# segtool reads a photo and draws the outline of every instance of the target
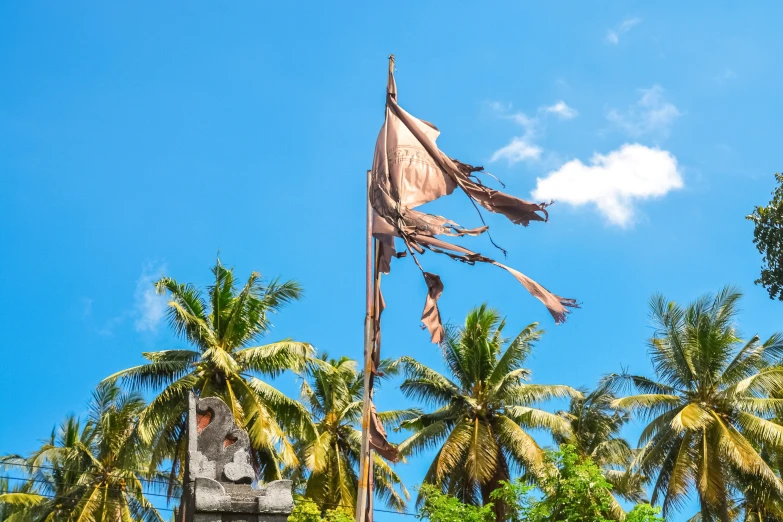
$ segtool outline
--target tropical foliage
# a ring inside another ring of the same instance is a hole
[[[319,365],[313,367],[308,381],[303,382],[301,389],[302,400],[308,407],[316,426],[316,436],[302,438],[298,445],[301,450],[300,467],[293,477],[304,479],[304,496],[317,504],[324,513],[329,509],[341,507],[351,509],[356,504],[359,460],[361,445],[361,433],[360,429],[364,383],[363,372],[357,371],[356,361],[345,357],[331,361],[325,353]],[[374,454],[373,473],[376,494],[390,507],[399,511],[404,511],[409,495],[400,478],[390,465],[379,454]],[[412,417],[416,412],[408,410],[379,412],[380,420],[390,426],[396,426],[401,420]],[[385,378],[396,374],[387,361],[382,361],[378,368]],[[376,390],[379,383],[376,378]]]
[[[287,370],[302,371],[314,350],[309,344],[288,339],[266,344],[258,344],[271,330],[270,316],[301,295],[301,287],[294,281],[264,283],[258,272],[253,272],[242,286],[238,284],[231,269],[226,269],[218,259],[212,270],[214,282],[205,291],[164,276],[155,285],[158,293],[169,295],[168,320],[175,333],[193,348],[144,353],[148,363],[121,371],[107,378],[107,382],[121,381],[131,390],[153,390],[158,394],[144,410],[141,418],[140,435],[155,448],[153,464],[171,459],[172,479],[179,474],[184,455],[187,394],[194,392],[201,397],[214,396],[223,399],[232,411],[238,424],[247,429],[252,447],[251,461],[264,480],[278,479],[283,466],[294,467],[298,463],[292,436],[314,436],[314,428],[305,406],[283,394],[263,379],[277,376]]]
[[[4,457],[2,463],[5,469],[23,471],[27,478],[24,483],[13,491],[0,494],[4,518],[7,522],[62,521],[109,522],[130,520],[149,522],[163,520],[145,495],[155,491],[166,475],[150,470],[151,450],[140,440],[137,425],[144,403],[141,397],[134,393],[123,393],[118,387],[109,385],[98,388],[93,397],[87,422],[82,423],[76,418],[69,416],[39,449],[27,457],[13,455]]]
[[[564,385],[542,385],[529,383],[530,371],[523,366],[535,343],[542,335],[536,323],[530,324],[511,340],[504,338],[505,322],[497,311],[483,305],[469,312],[463,328],[450,328],[441,347],[444,361],[450,376],[445,376],[408,356],[398,360],[407,377],[400,388],[407,397],[421,401],[437,409],[401,423],[402,427],[413,431],[412,435],[398,446],[403,455],[414,455],[428,449],[437,448],[437,452],[424,478],[424,483],[433,484],[467,504],[488,504],[491,492],[510,479],[512,470],[524,470],[536,476],[545,474],[545,452],[527,430],[543,429],[553,433],[564,433],[570,430],[569,422],[561,416],[536,408],[536,404],[558,397],[577,397],[581,393]],[[503,518],[505,507],[501,500],[494,507],[497,516]]]
[[[310,499],[301,496],[295,499],[295,506],[292,513],[288,518],[288,522],[351,522],[354,520],[353,513],[344,508],[327,509],[324,513],[318,505]]]
[[[558,451],[547,452],[548,473],[538,482],[539,491],[537,495],[536,487],[520,480],[501,482],[500,487],[491,493],[492,503],[500,502],[509,507],[507,514],[508,522],[608,522],[607,514],[612,510],[611,486],[604,478],[601,470],[590,458],[579,454],[572,445],[562,445]],[[421,517],[438,522],[458,522],[462,521],[489,522],[496,518],[491,503],[480,507],[461,503],[454,497],[445,494],[435,486],[423,485],[420,493],[423,499]],[[645,504],[638,504],[628,514],[625,522],[658,522],[664,520],[657,517],[658,509]]]
[[[701,503],[701,520],[731,520],[735,507],[732,498],[746,490],[759,492],[763,491],[777,501],[783,493],[783,482],[762,455],[760,449],[779,451],[783,442],[783,427],[772,420],[783,404],[777,396],[783,385],[783,368],[777,365],[783,354],[783,337],[777,333],[762,342],[757,335],[744,342],[739,336],[736,323],[740,293],[730,288],[725,288],[714,296],[706,296],[683,308],[659,295],[652,298],[650,305],[656,329],[648,347],[657,379],[625,374],[611,376],[609,380],[618,388],[629,383],[641,393],[616,400],[613,405],[638,414],[649,421],[640,438],[640,450],[634,460],[634,469],[655,478],[652,490],[652,501],[661,503],[665,514],[682,505],[694,488]]]
[[[772,192],[772,198],[767,206],[757,206],[747,218],[754,223],[754,243],[763,257],[760,277],[754,282],[766,288],[771,299],[783,300],[783,174],[776,173],[777,188]]]
[[[783,335],[743,340],[737,326],[739,292],[728,287],[683,306],[655,295],[649,304],[655,329],[648,344],[654,375],[609,374],[591,392],[562,385],[532,384],[526,362],[543,333],[534,322],[509,338],[501,314],[485,305],[472,309],[461,326],[448,326],[440,351],[446,372],[439,372],[409,356],[381,362],[375,385],[404,373],[401,394],[427,408],[381,412],[378,416],[388,431],[407,430],[410,435],[397,446],[403,462],[426,453],[432,456],[419,491],[418,517],[437,522],[608,522],[657,522],[683,508],[693,495],[701,508],[690,521],[783,522]],[[164,276],[154,286],[169,297],[168,318],[172,329],[190,347],[142,354],[148,362],[108,377],[95,391],[86,420],[70,416],[30,455],[6,455],[0,464],[0,522],[141,522],[163,521],[149,497],[178,497],[184,450],[186,405],[189,394],[221,397],[250,436],[253,464],[261,480],[292,478],[299,494],[290,522],[347,522],[352,519],[357,496],[364,376],[353,359],[316,356],[310,344],[289,340],[263,342],[271,329],[271,315],[302,295],[295,281],[264,283],[255,271],[242,285],[218,260],[212,270],[213,283],[203,290]],[[373,482],[377,498],[388,508],[403,512],[410,497],[394,465],[375,454]],[[287,397],[269,381],[291,371],[302,381],[299,400]],[[621,435],[634,415],[646,424],[635,449]],[[542,408],[545,402],[568,399],[568,407],[554,414]],[[559,450],[546,450],[546,434]],[[152,396],[147,404],[140,394],[144,390]],[[626,514],[620,505],[636,505]]]
[[[456,497],[443,493],[441,489],[430,484],[423,484],[418,492],[421,500],[420,517],[431,522],[491,522],[495,520],[495,514],[493,510],[493,504],[489,503],[483,506],[477,506],[460,502]]]
[[[558,452],[550,452],[547,456],[547,461],[551,464],[550,469],[539,481],[539,486],[545,494],[541,500],[530,496],[529,492],[532,487],[517,483],[504,482],[503,487],[493,493],[492,497],[515,507],[511,519],[516,522],[608,522],[612,506],[611,486],[605,479],[599,467],[587,457],[580,456],[572,445],[562,445]]]
[[[616,398],[604,384],[590,392],[583,391],[582,396],[572,398],[568,410],[559,412],[570,424],[570,431],[554,433],[554,440],[558,445],[569,444],[579,456],[590,458],[602,471],[603,477],[612,487],[612,493],[625,501],[640,502],[644,500],[645,495],[642,475],[627,472],[633,458],[633,450],[627,441],[619,435],[621,430],[631,417],[627,412],[619,411],[611,406]],[[622,518],[624,514],[617,499],[613,499],[612,508],[614,518]]]

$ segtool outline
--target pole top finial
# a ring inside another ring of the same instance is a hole
[[[397,91],[396,90],[396,83],[394,79],[394,72],[395,58],[394,54],[389,54],[389,67],[387,89],[387,94],[396,100]]]

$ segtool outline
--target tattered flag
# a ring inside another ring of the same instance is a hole
[[[433,342],[439,343],[444,339],[444,333],[437,302],[443,290],[443,284],[438,276],[424,270],[416,256],[426,250],[448,255],[454,259],[470,264],[481,262],[495,265],[511,273],[529,292],[546,306],[557,323],[564,322],[569,308],[578,307],[576,300],[559,297],[518,271],[483,255],[437,238],[436,236],[471,236],[486,233],[488,226],[467,229],[444,217],[415,210],[418,206],[450,194],[457,188],[464,192],[478,210],[479,206],[491,212],[503,215],[514,223],[526,226],[532,221],[547,221],[548,215],[545,203],[531,203],[486,186],[475,175],[483,170],[450,158],[439,150],[435,142],[441,132],[433,125],[409,114],[398,105],[392,57],[389,72],[386,102],[386,117],[376,142],[370,189],[370,200],[374,211],[373,232],[379,247],[377,269],[383,273],[389,273],[391,257],[405,255],[395,251],[394,237],[400,237],[423,274],[428,289],[422,320],[429,331]]]

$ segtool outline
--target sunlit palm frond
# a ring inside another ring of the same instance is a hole
[[[731,498],[736,491],[747,490],[747,477],[752,477],[776,496],[783,498],[783,484],[764,456],[783,450],[783,430],[775,420],[783,405],[778,398],[783,390],[783,367],[777,366],[783,350],[783,336],[775,334],[762,344],[756,335],[745,343],[737,333],[736,318],[740,293],[728,286],[713,296],[704,296],[683,308],[656,295],[651,302],[651,310],[656,329],[649,346],[657,381],[626,375],[608,377],[607,383],[617,391],[625,382],[631,384],[642,393],[613,401],[614,406],[640,412],[650,419],[640,437],[641,447],[632,464],[643,476],[655,476],[652,501],[660,500],[666,514],[683,506],[690,492],[697,492],[704,520],[728,520],[737,509]]]
[[[497,385],[510,374],[515,371],[519,371],[526,370],[520,367],[526,360],[532,350],[534,343],[540,339],[544,332],[538,329],[538,323],[531,323],[522,330],[506,349],[495,365],[493,370],[487,382],[490,386]],[[528,371],[526,375],[530,375]]]
[[[505,408],[505,416],[511,419],[522,427],[530,429],[543,429],[556,434],[571,434],[571,425],[568,420],[559,415],[535,408],[524,406],[509,406]]]
[[[410,499],[410,495],[399,476],[386,461],[376,454],[373,455],[373,466],[375,491],[378,496],[389,508],[402,513],[406,511],[407,503]]]
[[[446,403],[459,394],[459,387],[450,380],[439,373],[423,365],[411,357],[406,356],[399,359],[404,370],[406,379],[399,388],[407,397],[435,404],[442,404]]]
[[[237,284],[233,269],[225,267],[219,259],[212,269],[213,283],[203,291],[193,285],[182,283],[165,276],[155,283],[156,292],[169,295],[168,319],[174,333],[192,344],[192,350],[169,350],[144,354],[150,363],[111,375],[105,382],[120,381],[132,388],[158,392],[141,416],[138,434],[146,443],[153,444],[151,461],[158,464],[168,459],[172,466],[172,487],[182,470],[185,434],[183,414],[190,391],[201,397],[214,396],[224,399],[240,424],[247,428],[251,439],[251,459],[264,478],[278,478],[280,465],[295,465],[296,459],[291,438],[313,428],[305,406],[288,399],[258,378],[277,376],[288,370],[301,371],[309,364],[313,350],[309,344],[288,340],[260,345],[259,340],[271,330],[270,316],[301,296],[301,287],[294,281],[274,280],[266,284],[256,272],[251,273],[244,285]]]
[[[246,370],[258,372],[266,376],[275,377],[287,370],[302,371],[314,352],[314,348],[308,343],[297,342],[288,339],[261,346],[246,348],[238,351],[235,356]]]
[[[444,375],[408,357],[402,358],[399,363],[405,370],[406,379],[400,387],[405,395],[439,409],[400,422],[400,428],[413,431],[412,435],[398,446],[401,455],[408,456],[440,447],[425,476],[425,482],[434,484],[465,502],[488,503],[491,491],[510,476],[510,467],[529,472],[540,472],[544,457],[543,451],[526,429],[564,435],[571,432],[570,421],[565,417],[535,408],[536,404],[559,398],[577,399],[583,397],[579,391],[567,386],[529,384],[530,371],[522,366],[542,333],[534,322],[509,341],[504,335],[505,321],[496,310],[482,305],[469,312],[462,327],[448,325],[446,338],[440,348],[449,375]],[[496,515],[504,512],[505,507],[497,500]]]
[[[401,456],[405,457],[418,454],[419,452],[437,447],[445,440],[449,433],[451,423],[444,421],[439,421],[425,426],[417,427],[416,432],[399,444],[398,449]]]
[[[506,416],[499,415],[496,420],[495,425],[500,442],[518,466],[527,469],[529,473],[535,476],[543,472],[544,458],[544,452],[534,439],[515,422]]]
[[[52,437],[42,447],[20,460],[19,455],[6,460],[25,471],[28,481],[18,490],[1,499],[0,503],[17,503],[21,509],[19,520],[94,520],[108,521],[131,520],[130,502],[147,506],[143,513],[138,511],[134,520],[161,521],[159,514],[145,498],[145,491],[141,484],[141,479],[156,476],[156,471],[150,463],[151,449],[137,435],[137,426],[144,403],[139,394],[122,392],[115,384],[103,384],[94,391],[87,420],[81,424],[75,417],[68,417],[53,433]]]
[[[103,380],[106,384],[119,381],[131,389],[158,389],[182,377],[192,370],[193,363],[198,360],[200,353],[188,350],[168,350],[157,352],[146,352],[142,354],[150,363],[126,369],[111,375]]]
[[[169,324],[177,335],[186,339],[203,350],[208,349],[214,339],[212,332],[209,328],[206,305],[202,293],[192,285],[179,283],[173,279],[164,277],[155,283],[156,291],[160,294],[169,293],[170,299],[167,314]]]
[[[302,474],[305,496],[325,510],[338,506],[353,508],[358,492],[358,473],[361,444],[361,433],[354,428],[360,424],[362,411],[363,373],[357,370],[357,362],[344,356],[337,360],[331,359],[324,353],[313,359],[319,363],[308,366],[307,379],[302,385],[302,400],[309,407],[314,423],[314,430],[299,435],[299,454],[305,465]],[[392,509],[404,509],[408,494],[399,478],[379,455],[375,453],[374,462],[375,489],[378,495]],[[415,411],[402,410],[378,413],[379,418],[386,424],[396,423],[417,415]]]
[[[520,384],[506,389],[503,397],[504,401],[510,404],[521,405],[539,403],[559,398],[576,398],[582,396],[581,392],[569,386],[563,385]]]

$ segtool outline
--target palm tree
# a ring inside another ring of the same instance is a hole
[[[13,487],[8,476],[0,479],[0,522],[13,522],[14,518],[19,521],[20,517],[19,513],[26,507],[37,504],[40,500],[37,495],[31,495],[23,493],[17,482]]]
[[[309,382],[303,382],[301,389],[302,401],[309,407],[317,428],[317,436],[303,439],[300,443],[302,465],[296,474],[304,480],[304,496],[317,503],[323,511],[339,507],[348,508],[353,513],[357,495],[361,440],[361,432],[362,398],[364,383],[363,372],[357,371],[357,362],[346,357],[334,360],[323,354],[320,359],[324,363],[311,369]],[[374,453],[373,471],[375,492],[392,509],[404,512],[409,495],[400,478],[385,459]],[[379,419],[386,425],[398,425],[400,421],[414,416],[417,412],[413,410],[378,412]],[[396,374],[395,369],[386,361],[382,361],[378,369],[384,375],[376,379],[376,389],[381,379]]]
[[[616,398],[603,383],[591,392],[583,391],[583,396],[571,398],[568,410],[557,412],[570,423],[571,431],[554,434],[554,440],[558,445],[570,444],[581,458],[590,458],[602,471],[605,478],[612,486],[612,495],[634,503],[642,502],[644,498],[644,480],[640,475],[626,472],[633,459],[634,452],[626,440],[620,436],[620,431],[631,418],[627,412],[617,410],[611,406]],[[612,516],[617,519],[624,519],[624,513],[616,497],[612,507]]]
[[[124,522],[131,520],[149,522],[162,522],[161,516],[144,495],[153,493],[166,475],[149,469],[152,453],[148,445],[142,443],[138,433],[138,420],[144,406],[142,397],[134,393],[124,393],[116,386],[100,386],[94,393],[87,422],[83,424],[75,417],[69,416],[42,447],[27,457],[12,455],[2,458],[2,465],[6,468],[23,470],[27,477],[26,482],[15,491],[0,495],[0,503],[13,507],[7,522],[24,521],[52,521]]]
[[[538,403],[559,397],[577,397],[581,393],[567,386],[529,384],[530,371],[522,367],[533,346],[543,333],[534,322],[527,326],[502,349],[508,340],[502,335],[505,325],[498,312],[482,304],[468,314],[463,328],[449,327],[441,349],[450,378],[406,356],[400,359],[406,378],[400,388],[406,396],[436,407],[434,411],[403,422],[400,426],[415,432],[398,447],[402,455],[413,455],[428,449],[439,448],[424,478],[424,482],[438,486],[466,503],[476,505],[490,502],[490,494],[504,480],[509,480],[512,468],[524,469],[536,476],[544,471],[544,452],[526,429],[542,429],[555,433],[567,433],[570,428],[568,420],[532,406]],[[506,507],[500,502],[495,502],[495,511],[499,521],[504,515]]]
[[[117,373],[107,378],[108,383],[120,379],[132,389],[151,390],[159,392],[142,414],[141,435],[155,447],[153,464],[171,458],[172,480],[182,472],[181,465],[184,460],[187,398],[191,390],[201,397],[216,396],[225,401],[239,425],[247,429],[251,443],[251,461],[264,480],[280,479],[280,466],[294,467],[297,461],[290,437],[313,431],[307,410],[297,401],[289,398],[259,377],[276,377],[286,370],[302,371],[314,350],[309,344],[288,339],[263,345],[257,343],[271,330],[270,315],[301,296],[301,287],[294,281],[280,282],[276,279],[265,285],[258,272],[253,272],[241,288],[236,284],[232,269],[226,269],[218,259],[213,269],[214,284],[208,287],[206,294],[192,285],[164,277],[155,283],[157,293],[170,295],[168,320],[175,333],[192,345],[193,349],[168,350],[141,354],[150,362]]]
[[[739,476],[751,477],[755,484],[776,496],[783,494],[783,483],[760,454],[757,448],[778,449],[783,448],[783,427],[770,420],[783,408],[783,400],[772,396],[783,387],[783,368],[775,365],[783,354],[783,336],[775,334],[762,343],[757,335],[746,342],[739,337],[735,322],[741,293],[727,286],[714,296],[706,295],[684,308],[658,294],[650,300],[651,313],[656,329],[648,344],[657,380],[625,374],[609,376],[609,380],[615,387],[631,384],[641,393],[616,400],[612,405],[641,414],[650,421],[640,436],[640,450],[634,461],[634,468],[647,476],[657,475],[652,492],[652,500],[663,504],[664,514],[682,505],[690,491],[696,490],[700,503],[702,520],[731,520],[731,497],[741,486]]]
[[[783,522],[783,497],[774,490],[766,487],[764,483],[756,480],[754,475],[745,473],[736,473],[734,479],[739,484],[737,494],[733,500],[733,512],[745,514],[743,520],[747,522]],[[783,467],[783,454],[779,448],[771,448],[761,443],[759,447],[759,453],[780,478]],[[772,420],[777,424],[781,425],[781,418],[777,416]]]
[[[735,501],[732,511],[736,513],[743,513],[742,521],[746,522],[779,522],[783,521],[783,498],[778,494],[765,488],[763,484],[756,481],[751,477],[745,477],[743,481],[740,477],[740,488],[741,496]]]

